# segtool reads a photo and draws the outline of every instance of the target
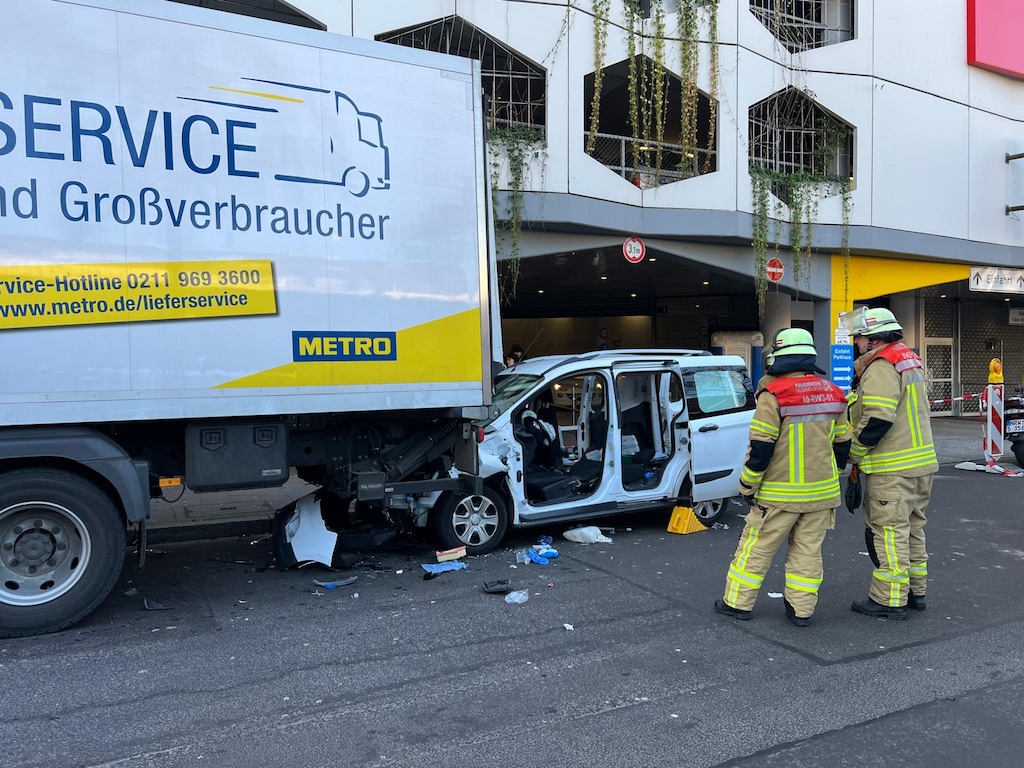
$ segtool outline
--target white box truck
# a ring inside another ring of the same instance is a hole
[[[492,338],[498,333],[488,245],[480,75],[477,62],[150,0],[0,0],[4,34],[0,61],[0,636],[30,635],[68,627],[100,604],[119,576],[131,524],[143,535],[151,500],[171,477],[198,491],[282,485],[292,470],[321,486],[329,523],[369,533],[399,529],[423,511],[414,504],[443,492],[481,493],[473,419],[485,416],[491,395]]]

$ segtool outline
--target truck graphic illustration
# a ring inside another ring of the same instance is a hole
[[[279,181],[344,187],[356,197],[363,197],[371,190],[386,190],[390,188],[390,151],[384,142],[383,121],[379,114],[360,110],[351,96],[339,91],[267,79],[243,77],[243,81],[273,86],[299,94],[301,98],[253,90],[213,85],[212,90],[272,101],[278,106],[289,104],[301,105],[306,103],[305,93],[321,93],[331,101],[329,109],[333,114],[324,131],[324,149],[327,159],[324,177],[283,173],[275,173],[274,178]],[[279,113],[279,109],[221,100],[179,96],[183,100],[215,104],[219,106],[270,113]],[[283,115],[288,116],[290,107],[285,107]]]
[[[382,120],[379,115],[362,111],[348,95],[335,90],[333,94],[335,119],[326,134],[328,156],[332,162],[330,170],[336,172],[336,177],[322,179],[279,174],[274,175],[277,180],[292,182],[333,185],[344,187],[357,197],[364,197],[370,189],[385,190],[390,188],[389,150],[384,141]]]

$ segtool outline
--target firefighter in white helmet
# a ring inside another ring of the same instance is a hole
[[[756,409],[750,429],[750,444],[740,478],[741,493],[751,507],[728,573],[723,597],[714,603],[715,611],[742,620],[749,619],[763,579],[779,546],[788,539],[788,552],[785,567],[785,608],[788,619],[797,626],[806,627],[815,608],[823,575],[821,548],[827,530],[834,528],[835,510],[840,503],[839,469],[845,467],[850,446],[845,393],[819,374],[812,336],[804,329],[788,328],[775,333],[766,360],[767,375],[759,382]]]
[[[849,461],[856,464],[863,478],[865,519],[871,533],[867,540],[875,565],[867,598],[853,602],[852,609],[859,614],[905,620],[908,606],[919,611],[925,609],[928,557],[925,545],[926,512],[938,463],[933,443],[922,360],[902,342],[903,330],[890,309],[876,308],[854,312],[849,327],[860,355],[854,363],[854,387],[849,416],[854,438]]]

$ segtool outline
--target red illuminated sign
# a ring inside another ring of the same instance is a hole
[[[968,39],[967,44],[968,64],[1019,79],[1024,79],[1024,45],[1021,40],[1024,35],[1024,2],[1020,0],[968,0]]]

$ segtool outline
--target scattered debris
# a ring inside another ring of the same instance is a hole
[[[612,543],[612,539],[604,535],[599,527],[593,526],[586,526],[578,528],[571,529],[563,533],[563,537],[571,541],[582,544],[605,543]]]
[[[723,523],[715,522],[711,527],[712,529],[719,530],[729,530],[729,525]]]
[[[779,599],[784,597],[783,593],[777,592],[769,592],[767,593],[770,598]]]
[[[563,626],[567,631],[574,631],[574,627],[573,625],[568,623],[564,623]]]
[[[493,594],[505,594],[512,591],[512,584],[510,580],[506,579],[497,579],[499,580],[485,581],[483,587],[485,592]]]
[[[124,594],[127,596],[133,596],[137,594],[138,594],[138,590],[133,587],[126,590]]]
[[[514,591],[507,594],[504,599],[507,604],[521,604],[527,602],[529,598],[529,590],[526,589],[522,590]]]
[[[429,580],[445,572],[467,569],[466,563],[458,561],[451,561],[440,563],[425,563],[420,566],[427,572],[424,576],[424,580]]]
[[[169,610],[168,606],[146,597],[144,600],[144,609],[153,611]]]
[[[217,558],[208,558],[207,560],[210,562],[215,562],[232,565],[245,565],[254,566],[255,564],[253,561],[240,559],[236,560],[229,560]]]
[[[435,555],[438,563],[456,560],[466,556],[466,547],[463,546],[458,547],[442,551],[436,551]]]
[[[532,548],[530,549],[522,550],[517,552],[516,555],[517,562],[525,564],[532,562],[541,565],[546,565],[550,563],[548,557],[542,556],[536,549]],[[554,553],[557,557],[557,552]]]
[[[326,589],[331,590],[346,586],[352,584],[357,580],[358,576],[351,576],[341,579],[328,582],[315,579],[314,578],[313,583]]]

